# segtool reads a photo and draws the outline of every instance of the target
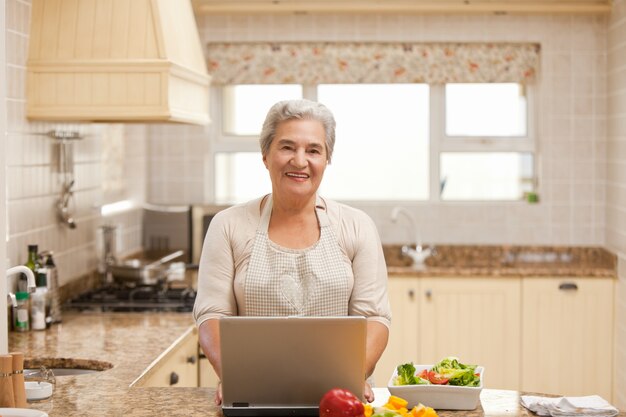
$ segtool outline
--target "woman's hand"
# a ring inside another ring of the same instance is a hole
[[[365,400],[369,403],[373,402],[375,398],[373,391],[370,385],[367,381],[365,381],[364,386],[364,396]]]

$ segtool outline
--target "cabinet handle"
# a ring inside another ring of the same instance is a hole
[[[576,283],[570,282],[564,282],[559,285],[559,290],[574,290],[574,291],[578,290],[578,287]]]
[[[431,289],[427,289],[425,292],[425,295],[427,299],[430,299],[432,296],[432,291]]]
[[[408,292],[408,295],[409,299],[413,300],[415,295],[415,291],[412,289],[411,288]]]
[[[170,386],[177,384],[179,381],[179,377],[177,373],[173,372],[171,372],[170,377]]]
[[[192,356],[194,355],[187,357],[187,363],[194,364],[195,364],[197,360],[196,356]]]

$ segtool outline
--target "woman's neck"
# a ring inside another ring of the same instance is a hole
[[[273,203],[268,232],[270,240],[282,246],[295,249],[303,249],[311,246],[318,241],[320,234],[319,226],[315,210],[315,204],[316,200],[314,195],[312,199],[304,204],[292,204],[291,202],[273,198]]]
[[[309,199],[295,198],[286,198],[272,193],[273,207],[273,213],[282,217],[283,216],[289,217],[308,216],[314,211],[316,202],[316,196],[314,193]]]

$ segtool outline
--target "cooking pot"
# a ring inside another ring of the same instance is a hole
[[[138,259],[131,259],[124,261],[120,264],[114,264],[109,267],[114,280],[117,282],[128,283],[134,283],[140,285],[154,285],[162,282],[166,279],[167,269],[164,264],[168,262],[184,255],[184,251],[180,250],[163,257],[155,261],[149,261]]]

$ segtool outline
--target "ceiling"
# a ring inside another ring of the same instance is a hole
[[[598,14],[609,13],[611,9],[611,0],[192,0],[196,14],[253,13],[490,13],[501,14],[518,13],[553,14],[557,13]]]

